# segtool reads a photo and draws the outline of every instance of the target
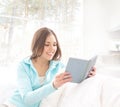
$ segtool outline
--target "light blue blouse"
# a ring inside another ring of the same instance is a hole
[[[46,78],[44,84],[40,84],[39,77],[39,76],[30,59],[31,58],[25,58],[24,60],[19,63],[17,71],[17,79],[18,89],[14,92],[13,96],[9,99],[10,103],[11,103],[17,106],[18,107],[39,107],[39,105],[41,102],[41,100],[56,90],[53,86],[52,81],[57,72],[65,66],[59,61],[50,61],[50,65],[49,68],[46,73]]]

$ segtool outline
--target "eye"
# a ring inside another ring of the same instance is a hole
[[[49,44],[45,44],[45,46],[49,46]]]
[[[53,46],[57,46],[56,42],[54,45],[53,43]]]

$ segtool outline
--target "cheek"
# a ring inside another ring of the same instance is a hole
[[[55,50],[55,54],[58,48],[56,46]]]
[[[56,46],[55,48],[56,52],[58,48]]]
[[[44,47],[43,52],[45,52],[49,50],[49,48],[48,47]]]

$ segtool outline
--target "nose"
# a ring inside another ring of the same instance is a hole
[[[54,46],[52,45],[50,45],[49,50],[54,50]]]

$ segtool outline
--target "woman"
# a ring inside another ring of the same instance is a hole
[[[12,97],[11,96],[5,104],[9,107],[40,107],[41,101],[50,94],[54,92],[60,87],[64,84],[71,81],[72,79],[71,75],[67,72],[62,72],[58,74],[57,73],[65,66],[60,62],[61,54],[61,50],[56,35],[51,29],[44,27],[39,29],[35,32],[35,33],[33,38],[31,47],[32,53],[30,57],[24,59],[20,62],[18,67],[17,74],[18,90],[16,90]],[[96,69],[92,70],[88,76],[90,77],[95,75],[95,70]]]

